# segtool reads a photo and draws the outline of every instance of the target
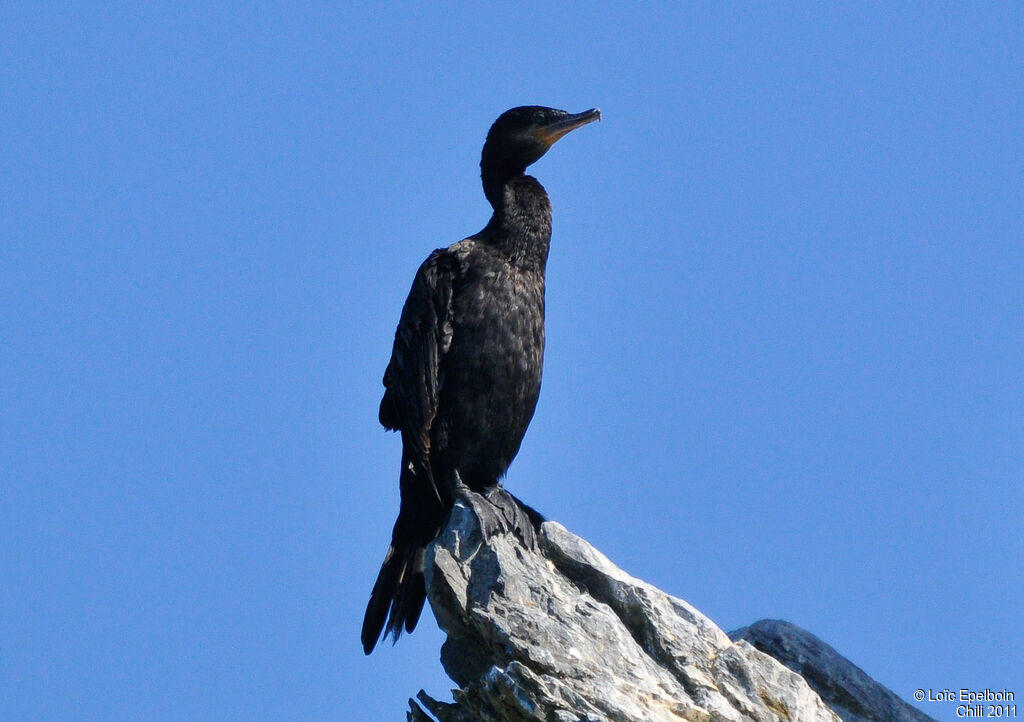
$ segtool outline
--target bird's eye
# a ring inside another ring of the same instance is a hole
[[[534,113],[532,120],[534,124],[540,125],[544,123],[546,119],[543,112],[538,111]]]

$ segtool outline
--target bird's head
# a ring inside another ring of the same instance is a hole
[[[506,111],[496,120],[489,130],[482,154],[481,165],[485,173],[489,171],[510,177],[520,174],[530,165],[542,157],[558,139],[575,129],[601,118],[600,110],[595,108],[580,113],[572,114],[565,111],[541,106],[521,106]]]

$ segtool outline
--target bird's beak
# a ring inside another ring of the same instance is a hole
[[[587,124],[601,119],[600,109],[595,108],[579,113],[571,115],[534,130],[534,135],[543,143],[549,147],[569,132]]]

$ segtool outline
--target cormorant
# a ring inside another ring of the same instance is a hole
[[[508,109],[491,125],[480,161],[483,190],[494,212],[482,231],[444,249],[435,250],[418,269],[398,324],[391,358],[383,378],[385,389],[378,416],[385,429],[401,431],[403,446],[400,476],[401,505],[388,550],[365,613],[361,638],[366,655],[374,649],[383,628],[396,642],[402,630],[413,631],[425,602],[424,548],[442,529],[456,496],[484,495],[492,508],[490,527],[514,531],[530,546],[542,517],[503,490],[499,483],[518,450],[535,408],[541,384],[544,337],[545,269],[551,233],[551,211],[548,196],[539,181],[523,172],[566,133],[601,118],[598,108],[575,114],[536,105]]]

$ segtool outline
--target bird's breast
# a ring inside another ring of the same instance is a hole
[[[542,275],[524,271],[508,266],[479,271],[475,278],[470,278],[454,304],[453,353],[480,353],[478,360],[482,371],[497,373],[503,370],[512,375],[527,373],[535,364],[539,369],[544,347],[544,280]]]
[[[440,404],[432,433],[434,450],[443,449],[444,463],[458,470],[463,481],[473,489],[493,483],[502,475],[516,454],[534,412],[540,390],[544,349],[544,278],[542,265],[520,266],[506,256],[477,246],[454,287],[451,310],[452,330],[450,346],[441,365]]]

